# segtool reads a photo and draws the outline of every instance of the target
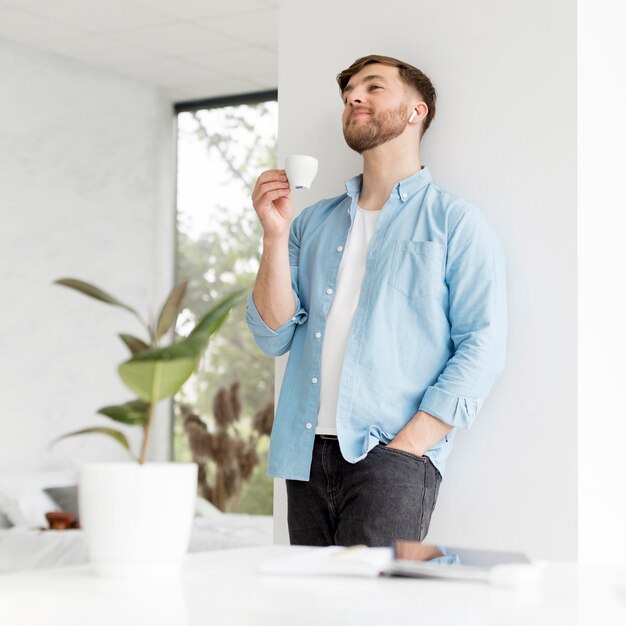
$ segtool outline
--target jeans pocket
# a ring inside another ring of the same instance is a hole
[[[395,289],[411,299],[436,294],[442,290],[444,285],[443,265],[445,250],[443,244],[430,241],[401,240],[396,242],[391,261],[388,283]]]
[[[395,448],[390,448],[385,444],[381,444],[381,448],[387,452],[404,456],[421,462],[422,463],[428,463],[428,457],[425,455],[422,456],[416,455],[407,451],[402,450]]]

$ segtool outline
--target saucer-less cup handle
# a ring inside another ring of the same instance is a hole
[[[317,173],[318,167],[318,160],[312,156],[302,155],[288,155],[285,161],[285,169],[288,180],[291,187],[296,189],[305,188],[309,189]]]

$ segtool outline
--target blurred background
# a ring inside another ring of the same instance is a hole
[[[121,384],[115,367],[128,357],[126,348],[115,335],[124,332],[142,336],[136,320],[126,312],[82,297],[51,283],[59,277],[74,277],[94,284],[150,317],[155,315],[174,283],[190,280],[174,334],[184,337],[210,304],[239,287],[252,289],[260,258],[261,230],[249,198],[258,173],[277,164],[278,6],[271,0],[237,0],[227,3],[192,0],[0,0],[0,155],[2,287],[7,305],[0,319],[0,376],[4,400],[0,460],[3,473],[92,461],[126,459],[126,452],[111,439],[95,434],[66,439],[48,450],[48,443],[63,432],[109,423],[96,409],[130,400],[133,394]],[[195,460],[201,467],[201,493],[223,511],[272,514],[272,481],[265,472],[274,398],[274,361],[257,350],[245,323],[245,307],[239,304],[212,340],[199,369],[172,401],[161,401],[149,443],[149,459]],[[194,457],[181,409],[206,425],[206,432],[219,438],[219,445]],[[121,425],[136,451],[139,444],[139,429]]]

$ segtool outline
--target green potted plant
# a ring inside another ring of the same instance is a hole
[[[218,331],[235,304],[244,298],[246,290],[240,289],[223,298],[201,317],[187,336],[168,345],[160,345],[174,325],[187,289],[187,279],[172,289],[155,320],[147,323],[136,310],[92,284],[73,278],[60,278],[53,283],[70,288],[104,303],[125,309],[137,317],[147,331],[146,340],[124,333],[118,335],[130,352],[130,357],[118,366],[118,371],[123,383],[138,396],[124,404],[101,407],[97,412],[117,423],[141,427],[143,435],[140,453],[135,456],[125,434],[116,427],[92,426],[62,435],[51,442],[51,446],[68,437],[96,433],[111,437],[126,449],[132,462],[86,463],[80,469],[78,492],[81,527],[85,530],[89,559],[96,572],[103,576],[130,578],[178,570],[188,547],[192,527],[197,488],[197,467],[196,463],[146,462],[146,454],[149,435],[157,403],[176,394],[196,369],[212,335]]]

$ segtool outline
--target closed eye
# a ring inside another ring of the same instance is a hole
[[[370,85],[369,89],[371,90],[374,89],[378,88],[382,88],[381,86],[377,85]],[[343,101],[344,104],[348,103],[347,102],[347,98],[344,98]]]

